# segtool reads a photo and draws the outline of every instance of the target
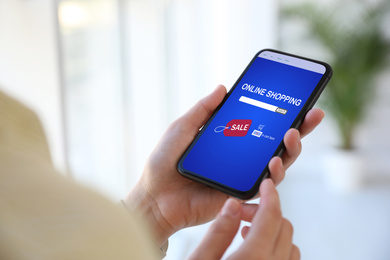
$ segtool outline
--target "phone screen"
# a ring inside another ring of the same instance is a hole
[[[184,155],[179,164],[179,171],[185,176],[197,180],[235,196],[244,198],[249,191],[254,196],[253,188],[257,189],[260,182],[268,173],[268,163],[272,157],[283,151],[283,138],[288,129],[292,127],[298,127],[302,118],[315,102],[326,83],[325,77],[330,77],[330,69],[329,65],[271,50],[265,50],[258,53],[236,83],[221,106],[216,111]]]

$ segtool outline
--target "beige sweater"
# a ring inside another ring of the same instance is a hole
[[[159,254],[149,238],[144,226],[123,208],[100,195],[78,185],[62,176],[55,171],[52,165],[47,143],[40,123],[36,115],[24,106],[0,91],[0,259],[53,259],[57,260],[66,259],[159,259]]]

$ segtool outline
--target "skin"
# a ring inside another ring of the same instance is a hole
[[[239,228],[241,220],[251,221],[252,225],[241,231],[245,239],[239,248],[231,255],[226,259],[244,259],[249,260],[253,259],[262,260],[295,260],[300,259],[300,254],[299,250],[292,242],[293,228],[290,222],[282,217],[279,198],[278,194],[271,179],[265,179],[260,186],[261,200],[259,205],[256,205],[256,209],[250,214],[244,214],[242,204],[235,199],[231,198],[227,200],[216,219],[210,227],[207,233],[198,247],[190,257],[191,260],[200,259],[221,259],[233,239]]]
[[[171,124],[150,156],[140,179],[134,188],[123,201],[129,209],[138,211],[149,224],[154,233],[156,243],[160,246],[164,244],[172,234],[184,228],[209,222],[215,218],[221,208],[229,197],[225,194],[185,178],[179,174],[176,167],[181,156],[210,116],[226,95],[226,88],[220,84],[213,92],[201,100],[186,113]],[[301,151],[301,144],[300,139],[311,132],[321,121],[325,113],[319,109],[313,109],[307,113],[304,121],[299,130],[291,129],[287,132],[284,138],[286,150],[281,158],[275,157],[269,162],[270,177],[276,185],[284,179],[286,169],[296,160]],[[242,203],[242,215],[247,217],[257,209],[256,205]]]

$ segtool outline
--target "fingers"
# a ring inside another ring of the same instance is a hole
[[[283,164],[284,168],[287,169],[293,164],[298,157],[301,152],[302,148],[302,145],[300,139],[300,133],[298,130],[294,129],[289,129],[286,133],[284,137],[284,142],[286,149],[282,156]]]
[[[190,259],[220,259],[223,255],[226,250],[231,243],[237,232],[240,224],[241,218],[241,205],[238,200],[231,198],[226,201],[226,202],[217,218],[210,227],[206,235],[198,247],[191,256]]]
[[[276,185],[277,185],[284,179],[286,170],[284,166],[283,165],[283,160],[279,157],[274,157],[270,160],[269,165],[270,177],[274,183]]]
[[[243,239],[246,239],[246,237],[250,230],[250,226],[244,226],[241,230],[241,234]]]
[[[292,242],[293,228],[290,222],[282,216],[279,197],[272,180],[266,179],[261,184],[260,188],[261,200],[258,208],[252,218],[252,226],[248,227],[248,226],[242,228],[241,233],[245,240],[242,246],[228,259],[263,259],[286,260],[300,260],[300,255],[299,250]],[[248,214],[248,216],[252,215],[253,205],[243,206],[243,212],[248,211],[242,215]]]
[[[275,255],[275,259],[283,259],[296,260],[300,259],[300,253],[299,249],[296,245],[292,244],[293,227],[291,224],[287,219],[283,219],[283,223],[275,246],[273,252],[274,257]],[[241,235],[245,240],[250,230],[250,227],[248,226],[244,226],[241,230]]]
[[[299,129],[299,131],[295,129],[289,129],[286,133],[284,137],[285,151],[282,156],[282,163],[284,170],[279,169],[279,162],[273,162],[276,164],[271,164],[271,161],[269,166],[270,170],[270,176],[273,181],[277,185],[283,180],[285,176],[285,172],[296,160],[300,154],[302,149],[302,145],[300,139],[312,132],[320,123],[324,117],[324,111],[318,108],[314,108],[309,111],[306,116],[302,124]]]
[[[282,222],[282,217],[280,205],[279,196],[271,179],[266,179],[261,183],[260,190],[261,200],[259,208],[254,216],[252,220],[252,225],[246,237],[249,242],[247,245],[252,246],[256,246],[253,244],[256,244],[257,249],[266,253],[273,249],[273,245],[275,244]]]
[[[301,256],[299,248],[295,245],[293,245],[291,251],[289,260],[298,260],[302,257]]]
[[[303,122],[298,131],[294,129],[289,129],[286,133],[284,138],[284,142],[286,149],[282,157],[285,169],[289,168],[295,161],[299,155],[301,151],[302,147],[300,139],[304,137],[313,131],[320,123],[324,117],[324,111],[318,108],[314,108],[309,111],[305,117]]]
[[[292,244],[293,226],[292,225],[287,219],[283,219],[282,227],[280,229],[279,235],[276,242],[273,252],[273,255],[277,257],[274,259],[300,259],[300,253],[298,248],[296,245]],[[250,230],[250,226],[244,226],[241,230],[241,235],[243,239],[247,239],[246,238]]]
[[[253,217],[255,214],[258,208],[258,204],[243,203],[242,206],[242,217],[241,215],[242,220],[249,222],[251,222]]]
[[[223,85],[219,85],[213,92],[199,101],[185,114],[177,120],[184,126],[188,127],[188,131],[193,131],[196,135],[199,130],[205,123],[207,121],[214,111],[222,101],[226,94],[226,89]]]
[[[283,219],[278,238],[277,239],[274,249],[273,255],[275,255],[277,260],[278,259],[289,259],[291,252],[293,244],[292,243],[293,227],[291,223],[286,219]]]
[[[313,131],[321,122],[325,115],[324,111],[320,109],[316,108],[313,108],[307,113],[303,122],[299,129],[299,131],[302,139],[304,137]]]
[[[198,134],[200,129],[218,106],[226,95],[226,88],[220,84],[212,93],[202,99],[181,117],[174,121],[166,130],[148,161],[148,165],[152,168],[161,170],[161,165],[166,166],[166,170],[172,171],[174,168],[176,171],[177,160],[181,157],[185,150],[193,140],[196,135]],[[168,154],[171,156],[166,156]]]

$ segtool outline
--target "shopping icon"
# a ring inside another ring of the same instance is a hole
[[[260,137],[262,136],[262,132],[257,130],[254,130],[252,133],[253,136]]]

